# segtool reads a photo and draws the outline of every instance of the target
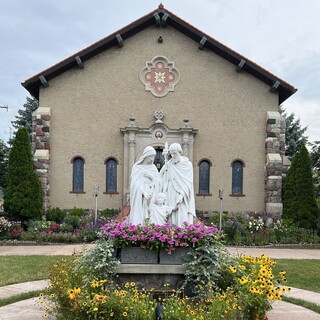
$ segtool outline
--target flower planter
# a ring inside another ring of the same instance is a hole
[[[169,254],[164,250],[161,250],[160,253],[159,258],[160,256],[160,264],[175,265],[180,265],[184,263],[185,262],[184,258],[186,257],[189,250],[189,248],[181,247],[177,247],[176,249]]]
[[[138,247],[129,247],[127,248],[122,248],[121,251],[121,258],[120,260],[122,264],[158,264],[158,252],[154,251],[151,251],[147,249],[143,249]]]

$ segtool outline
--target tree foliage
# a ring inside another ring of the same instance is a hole
[[[29,135],[30,137],[32,130],[32,113],[38,108],[39,104],[38,105],[38,100],[32,97],[33,98],[29,97],[26,98],[26,102],[23,106],[23,109],[18,109],[18,115],[14,117],[17,119],[11,123],[15,129],[18,129],[22,127],[26,128]]]
[[[314,141],[314,143],[310,143],[311,149],[311,154],[310,152],[314,174],[313,174],[316,196],[320,198],[320,141]]]
[[[1,188],[5,189],[6,185],[7,175],[8,164],[9,148],[0,138],[0,188]]]
[[[283,217],[302,227],[310,229],[317,229],[317,225],[319,222],[319,210],[317,206],[313,185],[312,174],[312,169],[310,156],[306,147],[302,146],[292,159],[292,163],[290,168],[288,171],[284,187],[284,198],[283,202],[284,206]]]
[[[307,131],[307,127],[302,128],[300,123],[300,119],[295,119],[295,116],[293,112],[289,115],[286,114],[285,111],[282,106],[279,106],[279,111],[285,118],[286,126],[286,130],[285,135],[286,133],[285,142],[285,153],[288,157],[291,160],[295,154],[299,151],[302,146],[306,145],[308,139],[309,138],[303,134]]]
[[[4,193],[4,209],[11,219],[21,220],[23,221],[31,218],[34,219],[38,219],[41,217],[42,209],[42,191],[40,182],[33,168],[33,163],[31,151],[31,145],[27,129],[25,128],[20,128],[17,132],[13,145],[9,155],[9,160],[7,186]]]

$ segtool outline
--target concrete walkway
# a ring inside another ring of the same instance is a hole
[[[320,259],[320,249],[296,249],[272,248],[228,247],[229,252],[234,256],[245,255],[259,256],[265,254],[271,258],[306,259]],[[0,256],[19,255],[70,255],[84,251],[94,246],[89,244],[87,245],[58,245],[36,246],[0,246]],[[14,320],[18,319],[31,320],[38,320],[43,319],[44,312],[40,310],[38,298],[33,298],[2,307],[0,309],[0,320]],[[272,304],[273,309],[268,314],[268,320],[320,320],[320,314],[316,313],[304,308],[282,301],[277,301]],[[29,282],[2,287],[0,287],[0,299],[26,292],[36,290],[43,290],[48,284],[47,280]],[[292,288],[292,292],[288,296],[308,301],[320,305],[320,294],[299,289]]]

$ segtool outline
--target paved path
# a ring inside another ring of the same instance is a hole
[[[259,256],[263,254],[275,259],[281,258],[296,259],[320,259],[320,249],[297,249],[275,248],[228,247],[229,252],[234,256],[245,255]],[[0,256],[17,255],[69,255],[83,251],[94,246],[93,245],[58,245],[36,246],[0,246]],[[38,298],[34,298],[19,302],[0,308],[0,320],[38,320],[43,319],[43,311],[40,310],[39,303],[37,302]],[[282,301],[277,301],[273,303],[273,309],[268,314],[268,320],[320,320],[320,314],[316,313],[304,308]],[[41,290],[45,288],[48,283],[46,279],[41,281],[29,282],[21,284],[12,285],[4,287],[0,287],[0,299],[27,291],[34,290]],[[312,302],[320,305],[320,294],[299,289],[293,288],[289,296]]]

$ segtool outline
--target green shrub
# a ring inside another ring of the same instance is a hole
[[[57,208],[52,208],[48,210],[47,210],[46,214],[47,220],[56,221],[54,222],[61,223],[66,215],[66,212],[64,210]]]
[[[69,211],[69,216],[72,216],[79,217],[87,215],[87,211],[84,209],[74,207],[74,208]]]
[[[33,232],[38,232],[49,231],[51,225],[55,223],[54,221],[48,221],[40,220],[36,221],[30,220],[28,223],[28,231]]]
[[[66,223],[62,223],[60,226],[60,232],[72,232],[74,229],[72,225]]]
[[[294,157],[290,168],[288,171],[284,186],[284,201],[283,199],[284,206],[283,217],[291,221],[300,227],[310,229],[317,229],[317,223],[320,217],[319,209],[316,202],[313,183],[311,161],[307,148],[304,145]]]
[[[119,214],[119,210],[115,209],[107,209],[109,208],[105,209],[100,211],[99,212],[100,217],[110,218],[115,217]]]
[[[70,225],[74,228],[72,229],[80,229],[80,216],[71,215],[69,214],[68,216],[67,214],[63,220],[63,223],[69,225]]]
[[[120,262],[115,258],[115,252],[112,240],[101,240],[96,242],[96,245],[91,249],[86,251],[80,256],[75,260],[75,272],[81,271],[84,275],[88,282],[94,278],[99,279],[111,279],[115,275],[114,270],[118,266]]]
[[[33,162],[30,139],[26,128],[19,128],[16,135],[12,148],[9,155],[9,162],[7,184],[4,194],[4,210],[9,215],[12,220],[25,221],[29,219],[40,219],[42,215],[42,204],[43,204],[41,183],[33,168]]]

